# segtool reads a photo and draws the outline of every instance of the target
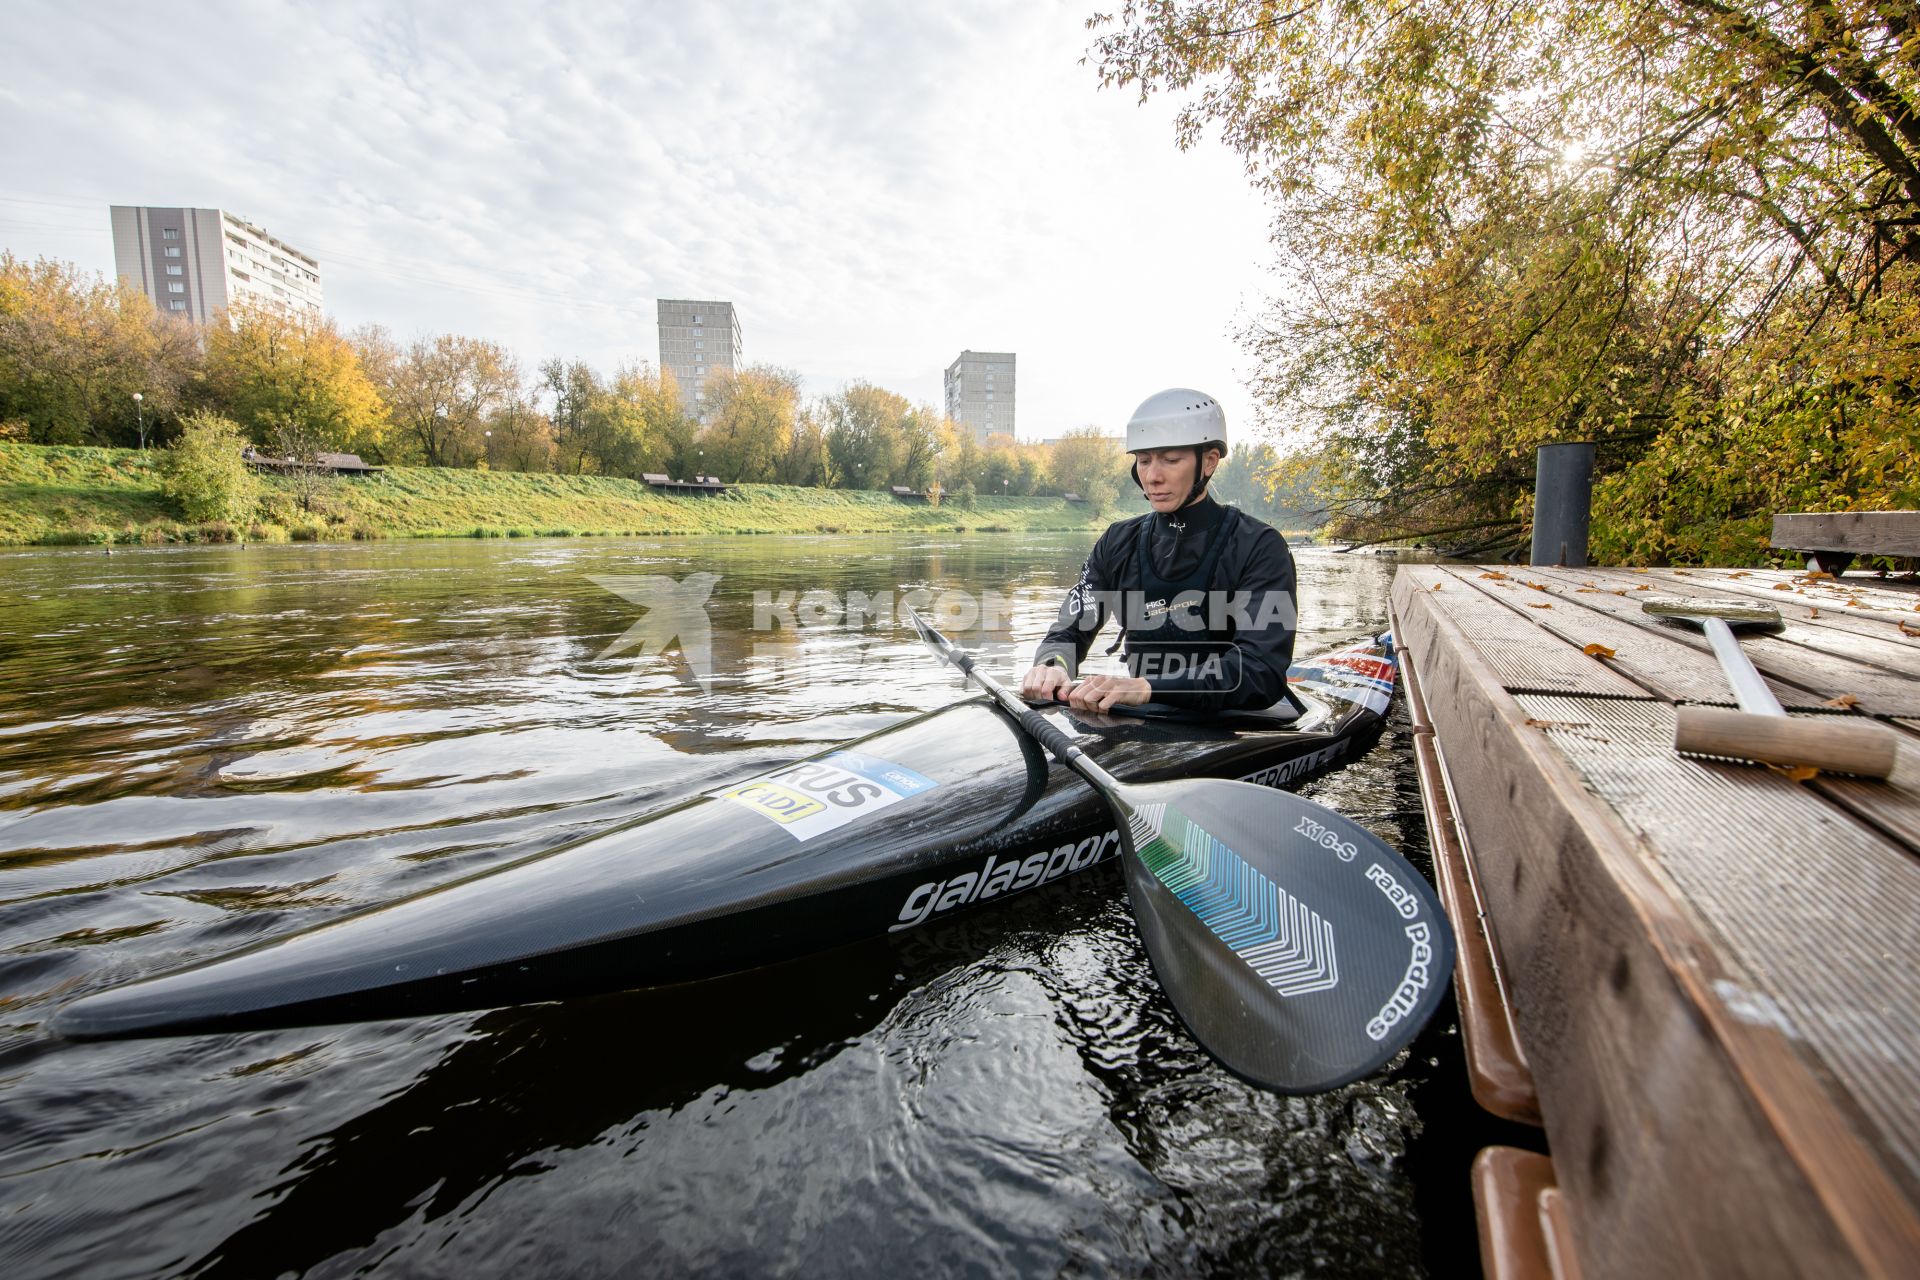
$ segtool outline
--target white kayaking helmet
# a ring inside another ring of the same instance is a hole
[[[1126,446],[1127,453],[1168,448],[1194,447],[1200,457],[1208,446],[1217,447],[1224,458],[1229,449],[1224,411],[1214,398],[1202,392],[1188,388],[1171,388],[1149,397],[1137,407],[1127,425]],[[1198,472],[1188,503],[1204,492],[1209,478]],[[1141,488],[1136,462],[1131,470],[1134,481]]]
[[[1216,400],[1202,392],[1187,388],[1173,388],[1155,394],[1140,404],[1128,422],[1125,447],[1129,453],[1141,450],[1216,444],[1224,455],[1227,451],[1227,434],[1224,412]]]

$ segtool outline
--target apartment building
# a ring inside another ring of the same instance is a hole
[[[1015,435],[1016,358],[1013,353],[977,352],[965,349],[945,372],[945,411],[951,420],[972,432],[976,441],[982,443],[992,434]]]
[[[734,307],[730,302],[660,299],[657,303],[660,367],[673,373],[678,385],[683,406],[704,420],[708,379],[721,369],[734,370],[745,363],[742,330]]]
[[[319,261],[230,212],[215,208],[110,206],[117,273],[147,294],[161,312],[182,315],[202,324],[242,300],[257,300],[320,314],[324,309]]]

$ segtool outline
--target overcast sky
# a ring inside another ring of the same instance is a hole
[[[739,310],[749,360],[794,368],[817,393],[863,378],[938,405],[942,371],[963,348],[1017,352],[1019,433],[1033,439],[1090,423],[1118,429],[1138,400],[1167,385],[1195,385],[1220,397],[1237,429],[1250,420],[1233,329],[1261,303],[1268,218],[1233,157],[1216,143],[1183,155],[1172,145],[1171,104],[1100,89],[1084,54],[1089,4],[1007,0],[920,5],[888,0],[817,0],[789,5],[652,3],[399,5],[234,3],[116,4],[8,1],[0,15],[9,55],[0,88],[0,247],[111,273],[110,203],[226,207],[320,259],[328,311],[346,328],[379,321],[400,335],[452,331],[505,342],[527,366],[556,353],[607,369],[626,359],[657,360],[656,297],[726,298]]]

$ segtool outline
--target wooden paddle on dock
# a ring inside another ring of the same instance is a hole
[[[1643,601],[1643,613],[1698,626],[1705,632],[1730,683],[1741,710],[1686,705],[1676,708],[1675,746],[1682,753],[1743,759],[1785,766],[1809,766],[1826,771],[1876,778],[1889,777],[1895,765],[1899,734],[1888,726],[1846,715],[1790,718],[1739,645],[1734,627],[1776,633],[1785,629],[1779,612],[1772,605],[1714,599],[1656,598]]]

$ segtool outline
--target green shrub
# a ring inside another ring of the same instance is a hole
[[[260,489],[242,454],[249,441],[234,422],[211,413],[199,412],[182,419],[182,433],[168,449],[162,470],[161,488],[187,519],[198,522],[244,521],[250,517]]]

